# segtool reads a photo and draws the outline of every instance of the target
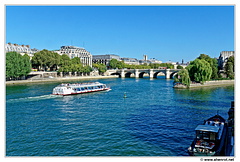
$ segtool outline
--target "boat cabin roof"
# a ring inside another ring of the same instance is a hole
[[[197,131],[204,131],[217,133],[219,131],[219,127],[207,125],[199,125],[194,129]]]
[[[84,87],[95,86],[99,86],[104,85],[104,84],[97,82],[91,82],[87,83],[70,83],[72,84],[67,83],[58,85],[58,87]]]

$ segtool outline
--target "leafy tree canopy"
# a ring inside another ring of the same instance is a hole
[[[190,86],[190,79],[189,74],[187,69],[183,69],[179,71],[177,75],[174,79],[175,82],[180,82],[188,87]]]
[[[200,54],[200,57],[199,55],[198,59],[207,61],[209,63],[212,70],[212,73],[210,77],[212,79],[218,79],[218,64],[217,59],[213,58],[212,58],[209,56],[205,54]]]
[[[98,63],[99,64],[93,64],[93,67],[97,68],[100,74],[102,74],[107,71],[107,69],[106,65]]]
[[[179,66],[178,64],[177,69],[183,69],[183,68],[180,64]]]
[[[12,79],[16,79],[21,77],[26,76],[31,72],[31,64],[28,56],[23,56],[20,54],[16,52],[10,52],[6,53],[6,79],[10,80]]]
[[[46,70],[47,66],[48,67],[52,68],[50,67],[56,66],[60,64],[60,55],[51,51],[49,51],[45,49],[43,50],[38,52],[34,54],[34,56],[32,58],[32,63],[33,65],[38,67],[38,69],[42,69]]]
[[[230,56],[232,57],[229,57],[227,63],[226,63],[224,68],[225,70],[225,72],[228,78],[233,79],[234,79],[234,69],[235,71],[234,66],[234,56]]]
[[[195,59],[195,60],[190,62],[190,63],[187,67],[187,69],[189,72],[190,79],[193,81],[195,81],[203,83],[209,80],[210,80],[210,78],[212,74],[212,69],[209,63],[206,61],[202,59]]]

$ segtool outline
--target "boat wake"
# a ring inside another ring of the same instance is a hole
[[[37,96],[31,97],[24,97],[24,98],[10,99],[6,101],[11,103],[14,102],[15,104],[15,102],[30,101],[36,101],[50,99],[55,98],[59,98],[64,96],[58,95],[53,95],[52,94],[48,95]]]

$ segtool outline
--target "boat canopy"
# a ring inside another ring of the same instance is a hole
[[[219,127],[207,125],[199,125],[194,129],[197,131],[205,131],[217,133],[219,131]]]

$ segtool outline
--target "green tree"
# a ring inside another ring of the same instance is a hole
[[[71,59],[71,64],[81,64],[80,59],[79,57],[75,57]]]
[[[180,65],[177,65],[177,69],[182,69],[184,68]]]
[[[6,78],[7,80],[18,79],[22,77],[27,76],[31,71],[31,64],[28,56],[23,56],[16,52],[10,52],[6,53]]]
[[[233,66],[233,73],[235,71],[234,68],[235,64],[234,60],[234,56],[231,56],[229,57],[227,62],[232,62]]]
[[[97,68],[99,72],[99,74],[102,74],[107,71],[107,69],[106,65],[98,63],[99,64],[93,64],[93,67]]]
[[[110,68],[115,69],[118,67],[118,62],[120,62],[116,59],[111,59],[109,63]]]
[[[232,57],[229,57],[227,63],[226,63],[224,68],[225,70],[225,72],[228,78],[233,79],[234,79],[234,56],[230,56]]]
[[[25,75],[24,73],[25,77],[27,75],[31,72],[32,67],[31,63],[30,58],[27,54],[24,54],[22,57],[23,64],[24,70]]]
[[[189,72],[190,79],[193,81],[201,82],[202,84],[207,81],[211,79],[210,78],[212,74],[212,69],[209,63],[203,59],[195,59],[195,60],[190,62],[190,63],[187,67],[187,69]]]
[[[32,62],[33,66],[35,66],[39,69],[37,70],[43,69],[44,71],[48,69],[48,68],[52,68],[54,67],[56,68],[60,63],[60,55],[51,51],[49,51],[45,49],[43,50],[38,52],[34,54],[34,56],[32,58]]]
[[[157,63],[151,63],[148,65],[152,68],[150,69],[158,69],[161,65]]]
[[[89,66],[85,66],[84,65],[83,70],[82,72],[89,75],[89,74],[92,70],[93,69]]]
[[[209,56],[205,54],[199,54],[201,55],[197,58],[200,59],[207,61],[210,65],[212,69],[212,73],[210,78],[213,79],[218,79],[218,64],[217,59],[213,58],[212,58]]]
[[[180,82],[188,87],[190,86],[190,79],[189,74],[187,69],[183,69],[181,70],[177,73],[177,74],[174,79],[175,82]]]
[[[54,52],[50,52],[51,60],[49,64],[49,67],[53,68],[51,69],[55,71],[56,69],[57,71],[57,68],[60,64],[60,58],[61,58],[59,54]]]
[[[65,54],[61,56],[60,59],[60,63],[61,67],[59,68],[58,72],[82,72],[80,73],[84,72],[84,68],[80,61],[80,58],[76,57],[75,57],[71,59],[66,55]]]
[[[69,66],[71,64],[71,60],[68,55],[64,54],[60,56],[60,66]]]
[[[111,59],[109,63],[110,68],[114,69],[119,68],[117,69],[122,69],[128,66],[126,66],[126,65],[123,61],[119,61],[116,59]]]
[[[233,63],[231,62],[227,62],[225,66],[225,72],[227,76],[227,78],[234,79],[233,65]]]
[[[118,61],[117,63],[117,67],[118,69],[122,69],[125,68],[125,63],[122,61]]]
[[[166,67],[168,69],[174,69],[174,65],[173,65],[170,63],[162,63],[161,62],[160,67]]]

